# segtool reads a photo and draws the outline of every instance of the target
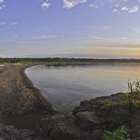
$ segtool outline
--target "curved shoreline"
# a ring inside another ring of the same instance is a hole
[[[37,64],[26,64],[18,65],[8,64],[0,68],[0,117],[3,118],[9,119],[8,125],[12,125],[16,126],[18,129],[12,126],[2,126],[0,123],[0,139],[13,139],[17,140],[21,139],[44,140],[48,139],[49,140],[94,140],[92,139],[100,140],[105,130],[114,130],[118,128],[123,125],[126,129],[127,133],[131,136],[132,140],[139,140],[140,138],[139,134],[140,128],[140,118],[139,120],[140,112],[140,104],[136,105],[134,110],[131,110],[130,106],[130,102],[129,98],[127,98],[130,93],[119,93],[114,95],[99,97],[89,100],[81,102],[80,105],[73,110],[72,115],[67,115],[53,114],[57,112],[55,112],[52,107],[50,103],[43,97],[38,89],[34,87],[33,83],[30,80],[25,73],[25,69],[34,65],[39,65]],[[139,101],[140,97],[137,96],[132,99],[134,100]],[[33,131],[27,130],[28,129],[33,129]],[[17,125],[15,121],[19,121]],[[37,124],[39,127],[36,128]],[[44,117],[42,121],[43,115]],[[21,127],[17,127],[19,125]],[[138,103],[140,102],[133,102]]]
[[[45,115],[52,115],[56,113],[56,112],[52,107],[52,106],[42,95],[38,89],[34,87],[34,86],[30,80],[26,75],[24,72],[26,68],[33,66],[38,64],[4,64],[4,66],[0,67],[0,116],[0,122],[3,123],[10,125],[16,125],[20,127],[20,128],[24,127],[25,128],[30,128],[30,124],[34,124],[34,126],[33,127],[40,122],[42,117]]]
[[[37,66],[39,64],[36,64],[32,65],[30,67],[30,65],[22,69],[21,74],[22,75],[24,80],[25,80],[25,84],[27,88],[32,89],[36,94],[37,97],[38,95],[39,99],[40,97],[43,103],[48,105],[48,106],[52,107],[51,102],[50,104],[48,100],[45,99],[47,98],[44,98],[39,89],[35,87],[34,86],[30,79],[28,77],[25,72],[26,69],[33,66]],[[53,111],[49,113],[54,113],[57,111],[53,110]]]

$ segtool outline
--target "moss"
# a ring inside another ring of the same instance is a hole
[[[88,102],[91,104],[95,104],[97,102],[98,98],[91,98]]]
[[[133,104],[137,107],[140,107],[140,100],[135,100],[137,99],[133,100]]]
[[[104,105],[100,108],[105,109],[109,109],[113,108],[116,104],[116,103],[110,100],[106,100],[104,103]]]
[[[129,137],[129,136],[124,128],[124,126],[121,126],[121,128],[116,130],[112,132],[109,131],[105,131],[103,135],[102,140],[131,140]]]

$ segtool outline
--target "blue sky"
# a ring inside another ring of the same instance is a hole
[[[140,0],[19,0],[0,0],[0,57],[50,57],[48,56],[54,57],[58,56],[63,57],[81,57],[104,58],[140,58]]]

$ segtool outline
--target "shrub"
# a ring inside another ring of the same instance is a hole
[[[123,126],[121,128],[116,130],[116,131],[113,132],[107,131],[104,132],[102,140],[130,140],[129,136],[128,135]]]

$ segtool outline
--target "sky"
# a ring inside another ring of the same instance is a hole
[[[140,0],[0,0],[0,57],[76,57],[99,58],[140,58]]]

